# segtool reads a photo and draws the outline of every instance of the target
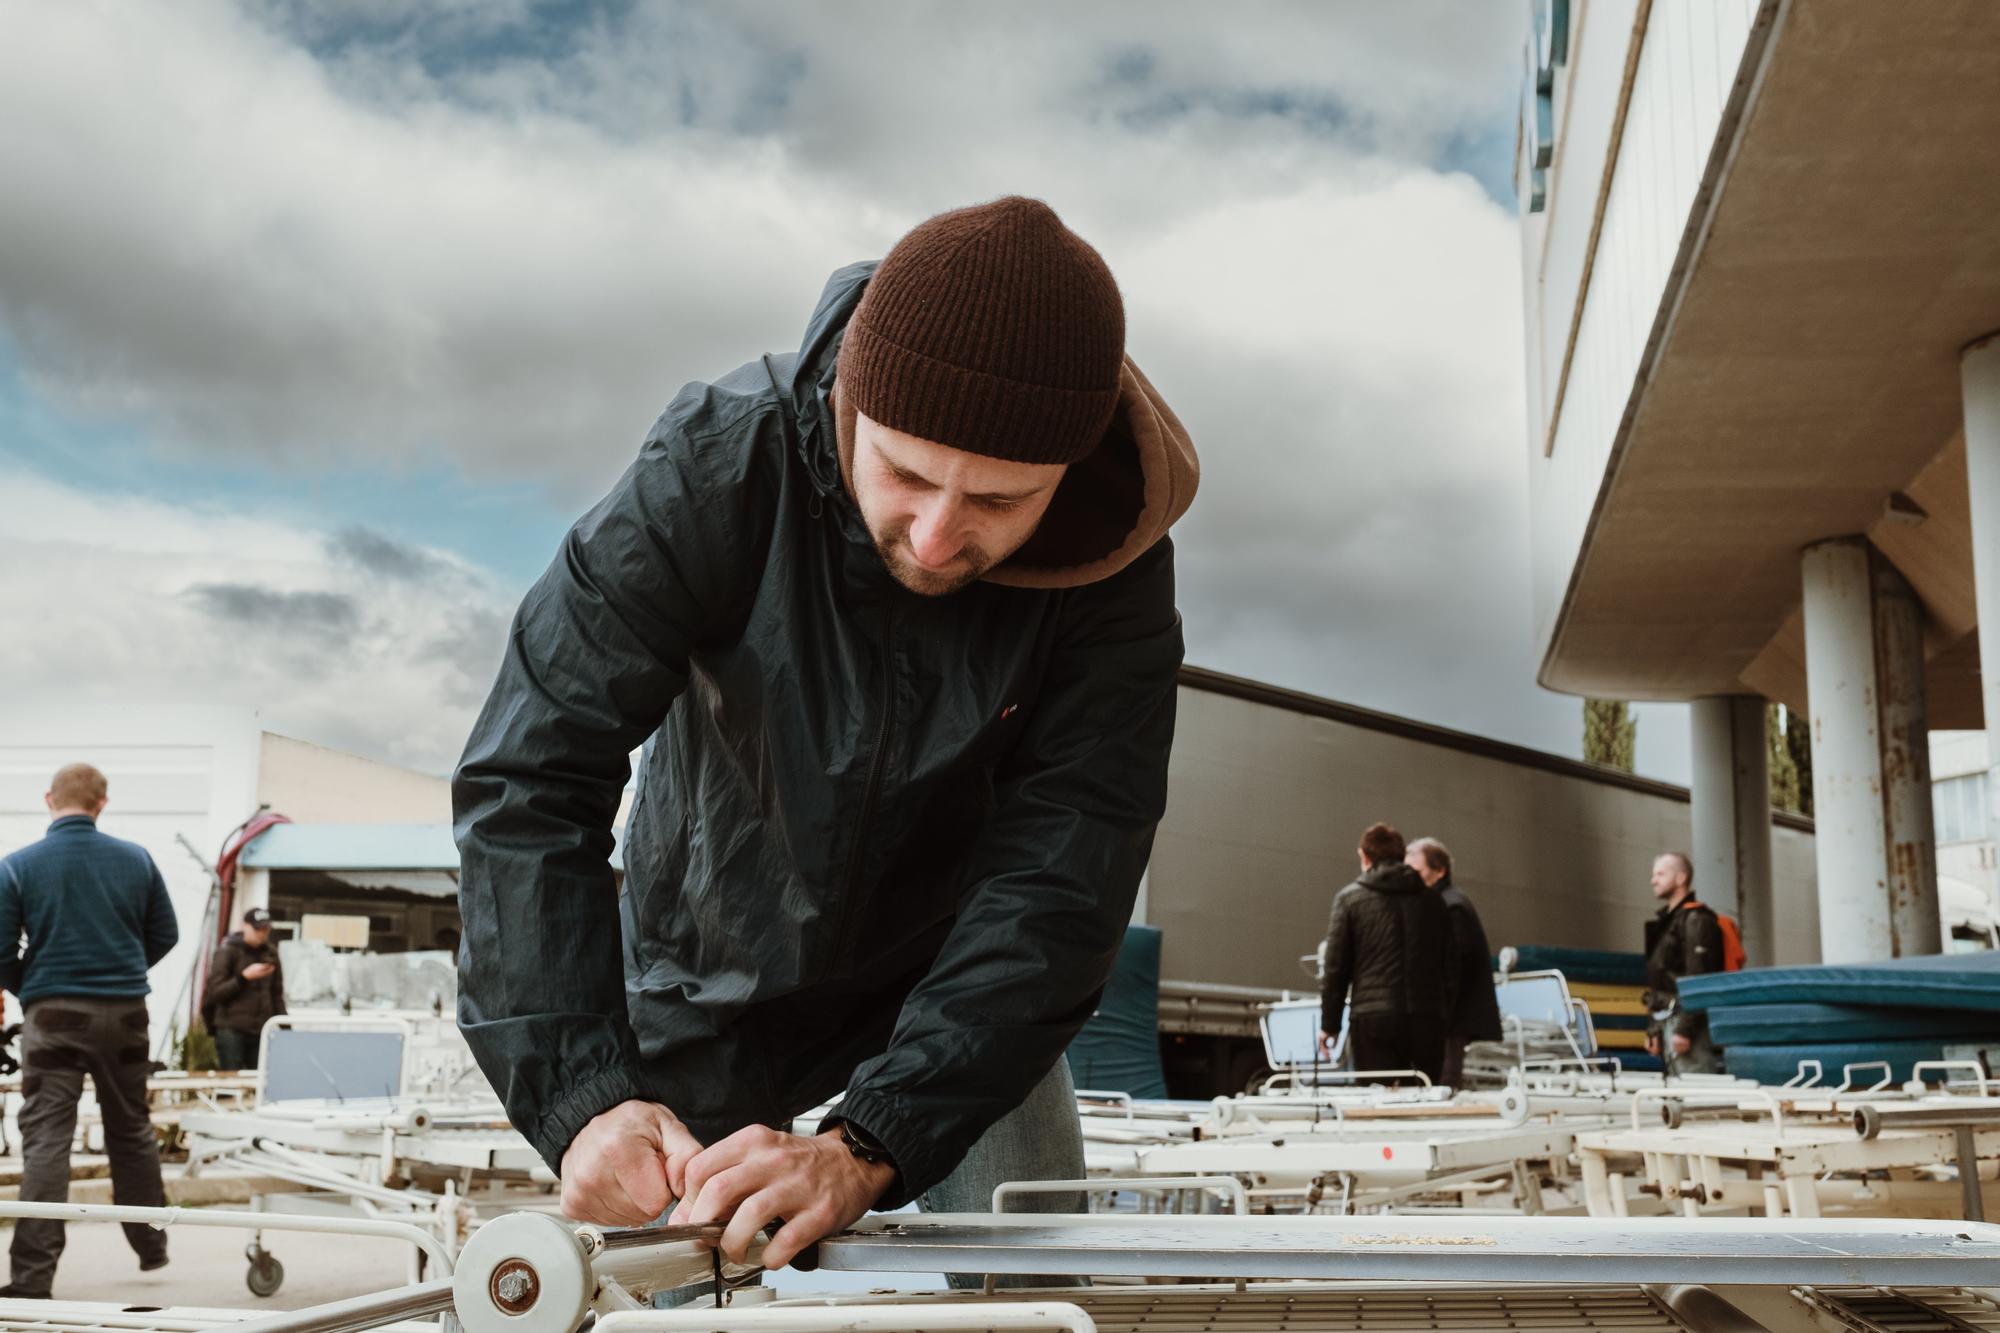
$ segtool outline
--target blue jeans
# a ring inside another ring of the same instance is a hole
[[[919,1198],[919,1206],[924,1212],[983,1213],[992,1211],[992,1194],[996,1186],[1011,1181],[1083,1179],[1085,1172],[1083,1144],[1072,1079],[1065,1059],[1059,1058],[1051,1071],[1030,1093],[1026,1100],[987,1131],[948,1177]],[[1083,1211],[1086,1197],[1080,1192],[1023,1195],[1007,1202],[1007,1211],[1070,1213]],[[1006,1288],[1083,1285],[1079,1279],[1038,1275],[1000,1276],[996,1285]],[[947,1274],[953,1288],[976,1288],[984,1284],[982,1274]]]

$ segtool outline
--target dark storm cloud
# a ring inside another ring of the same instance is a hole
[[[333,636],[351,633],[360,625],[359,608],[354,598],[344,594],[320,591],[283,591],[250,584],[232,583],[207,583],[190,587],[183,594],[209,616],[262,632]]]
[[[341,530],[327,539],[329,555],[365,572],[384,577],[400,579],[418,579],[442,576],[453,572],[451,564],[429,551],[396,541],[365,527],[354,525]]]

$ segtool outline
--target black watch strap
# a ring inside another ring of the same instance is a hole
[[[841,1119],[836,1122],[839,1133],[852,1154],[856,1157],[873,1164],[885,1164],[895,1167],[896,1163],[887,1148],[868,1131],[851,1120]]]

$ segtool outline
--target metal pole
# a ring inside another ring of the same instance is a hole
[[[1974,1131],[1971,1126],[1962,1124],[1955,1129],[1956,1156],[1966,1220],[1977,1222],[1984,1222],[1983,1200],[1978,1170],[1978,1157]]]
[[[348,1299],[274,1315],[266,1318],[228,1325],[233,1333],[355,1333],[426,1315],[451,1313],[453,1306],[453,1285],[449,1277],[390,1292]]]
[[[1969,345],[1961,355],[1961,376],[1973,553],[1975,608],[1982,662],[2000,662],[2000,331]],[[1993,771],[2000,766],[2000,670],[1982,670],[1981,677],[1988,742],[1988,838],[2000,835],[2000,774]]]

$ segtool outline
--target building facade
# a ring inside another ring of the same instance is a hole
[[[2000,326],[2000,86],[1983,70],[2000,39],[2000,6],[1969,0],[1910,7],[1859,0],[1540,0],[1534,5],[1517,166],[1522,228],[1534,616],[1543,685],[1576,695],[1692,703],[1695,857],[1710,899],[1739,911],[1753,940],[1775,936],[1763,704],[1774,699],[1811,717],[1820,955],[1830,962],[1937,951],[1945,944],[1928,733],[2000,721],[1979,669],[1982,629],[2000,619],[2000,343],[1988,339]]]

